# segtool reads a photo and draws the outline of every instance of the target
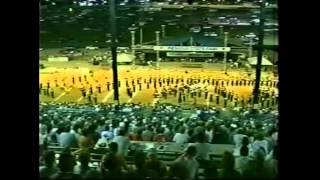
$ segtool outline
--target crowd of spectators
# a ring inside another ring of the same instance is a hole
[[[40,155],[40,165],[39,170],[41,178],[48,178],[57,179],[64,178],[69,179],[80,178],[84,179],[101,178],[132,178],[136,179],[149,178],[166,178],[193,179],[198,178],[199,163],[206,163],[205,178],[220,178],[224,179],[245,178],[277,178],[278,171],[277,167],[278,151],[277,138],[278,130],[277,126],[278,120],[277,111],[269,109],[246,109],[242,108],[226,109],[220,109],[213,107],[200,107],[193,109],[184,109],[180,106],[168,104],[158,104],[154,107],[150,107],[139,104],[109,105],[91,105],[40,103],[39,139]],[[166,163],[160,160],[155,149],[149,152],[136,151],[133,158],[134,166],[127,165],[127,159],[130,143],[133,141],[174,142],[180,144],[190,143],[184,153],[173,162]],[[221,168],[211,162],[209,155],[209,144],[233,144],[235,148],[230,152],[223,153]],[[100,147],[105,147],[110,150],[103,156],[98,168],[90,166],[90,154],[92,150]],[[58,158],[53,151],[47,148],[51,143],[65,148]],[[71,148],[78,148],[77,152],[72,152]]]

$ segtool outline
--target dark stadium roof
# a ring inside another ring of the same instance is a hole
[[[200,34],[196,34],[192,36],[193,38],[193,44],[199,46],[204,46],[219,47],[223,47],[223,39],[218,38],[214,37],[205,37]],[[183,36],[177,36],[173,38],[169,38],[160,40],[160,44],[170,46],[181,45],[181,43],[184,45],[190,45],[190,36],[185,36],[181,35]]]

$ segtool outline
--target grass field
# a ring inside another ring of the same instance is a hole
[[[235,85],[236,81],[245,80],[252,80],[252,77],[248,77],[247,73],[237,70],[230,70],[226,76],[221,70],[207,66],[203,66],[206,68],[194,69],[182,68],[172,62],[167,64],[162,64],[161,70],[157,70],[146,67],[139,66],[132,70],[130,66],[120,66],[118,71],[120,84],[119,93],[119,97],[120,103],[140,103],[152,105],[157,102],[178,104],[178,95],[168,94],[167,98],[161,95],[158,99],[153,96],[157,88],[160,93],[164,87],[167,89],[176,85],[176,80],[181,79],[177,86],[182,86],[182,78],[185,84],[188,79],[200,79],[201,97],[194,98],[187,94],[185,100],[180,103],[183,107],[192,105],[196,102],[197,105],[207,105],[224,106],[224,98],[219,94],[219,104],[216,103],[216,97],[217,93],[214,91],[215,87],[222,87],[222,81],[224,81],[224,85],[227,91],[233,94],[239,101],[243,100],[248,101],[252,94],[253,85]],[[79,63],[72,62],[65,63],[65,67],[61,64],[57,68],[53,68],[51,73],[47,68],[46,73],[40,73],[40,83],[45,90],[49,81],[51,89],[54,91],[54,98],[44,94],[43,91],[39,94],[41,102],[76,102],[80,104],[89,102],[88,97],[82,97],[80,89],[82,87],[89,93],[90,87],[92,87],[93,93],[97,98],[97,103],[114,103],[114,93],[112,87],[112,71],[95,66],[91,67],[84,64],[80,67],[75,67],[69,66],[73,63],[79,66]],[[126,80],[130,88],[133,89],[132,81],[135,80],[135,91],[131,99],[127,94]],[[276,79],[270,74],[263,74],[263,80],[275,81]],[[204,99],[204,86],[207,86],[208,92],[208,98]],[[227,106],[234,106],[235,101],[234,98],[231,102],[230,98],[227,102]],[[219,81],[219,85],[212,85],[212,79]],[[160,88],[159,79],[166,79]],[[212,93],[214,102],[210,102],[209,98]],[[151,77],[152,84],[146,87]],[[140,78],[141,91],[137,82]],[[154,79],[157,80],[156,88],[154,88]],[[101,86],[101,93],[98,92],[98,86]],[[275,90],[275,87],[270,87],[269,91]],[[167,77],[170,81],[169,87],[167,84]],[[108,91],[107,86],[108,81],[110,83]],[[235,81],[231,87],[231,80]],[[267,88],[264,84],[261,88]],[[226,86],[228,79],[230,83]],[[173,83],[170,82],[172,78]],[[207,81],[209,78],[209,84]]]

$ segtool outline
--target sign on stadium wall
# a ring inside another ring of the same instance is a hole
[[[168,52],[166,53],[168,57],[214,57],[214,53],[203,53],[187,52]]]
[[[230,51],[230,47],[214,47],[196,46],[154,46],[153,49],[157,51],[186,51],[203,52],[228,52]]]

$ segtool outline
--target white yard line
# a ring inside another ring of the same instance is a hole
[[[82,96],[76,101],[79,102],[83,99],[83,96]]]
[[[131,103],[133,99],[138,93],[138,92],[137,90],[134,94],[133,92],[132,98],[130,98],[127,102],[127,103]]]
[[[110,90],[107,95],[106,95],[102,101],[104,103],[109,99],[112,94],[113,96],[114,90]]]
[[[64,92],[59,95],[58,97],[53,100],[53,102],[57,101],[58,100],[62,97],[68,92],[66,91],[69,91],[73,88],[70,88],[68,89]]]

